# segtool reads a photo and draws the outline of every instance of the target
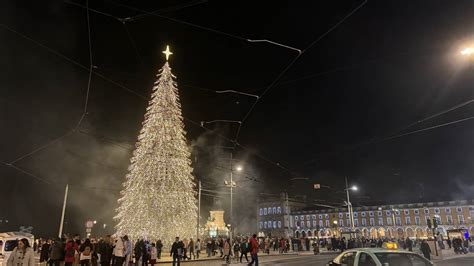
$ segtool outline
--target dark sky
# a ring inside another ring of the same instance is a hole
[[[194,173],[210,187],[222,184],[223,179],[228,177],[228,150],[219,147],[233,144],[191,123],[219,119],[242,120],[256,99],[236,94],[215,94],[214,90],[235,90],[260,95],[297,55],[296,51],[264,43],[249,43],[244,39],[267,39],[300,49],[304,49],[364,1],[343,0],[312,3],[305,1],[149,1],[91,1],[90,8],[104,13],[90,12],[91,43],[94,69],[86,115],[78,130],[63,136],[76,127],[83,111],[88,79],[89,53],[88,37],[85,0],[20,2],[9,0],[1,4],[0,50],[1,60],[0,120],[2,127],[0,161],[10,162],[47,144],[45,148],[16,162],[16,166],[31,173],[34,177],[0,164],[0,192],[4,204],[0,211],[0,219],[9,219],[9,226],[0,223],[0,230],[16,228],[20,225],[33,225],[40,234],[55,234],[59,221],[64,185],[71,184],[67,231],[79,231],[86,219],[96,219],[110,226],[121,182],[125,175],[133,145],[140,129],[147,101],[136,94],[149,97],[156,73],[165,61],[161,52],[168,43],[174,53],[170,62],[178,81],[188,141],[193,150]],[[322,183],[337,189],[343,187],[344,175],[362,189],[353,196],[356,204],[442,200],[471,197],[473,192],[474,126],[472,120],[386,141],[367,142],[472,116],[474,109],[472,104],[405,129],[407,125],[474,98],[474,65],[459,56],[459,49],[473,41],[474,1],[370,1],[340,25],[306,51],[260,100],[243,124],[234,156],[245,166],[245,173],[237,178],[242,184],[236,200],[241,210],[236,212],[242,223],[252,224],[253,209],[248,200],[249,195],[256,199],[261,192],[272,193],[288,191],[292,194],[340,202],[340,197],[333,190],[311,191],[311,183]],[[208,126],[221,135],[234,140],[238,125],[214,124]],[[136,10],[154,11],[173,20],[142,13]],[[116,18],[136,18],[123,24]],[[208,197],[205,201],[207,208],[211,208],[213,201]],[[309,179],[291,182],[294,177]]]

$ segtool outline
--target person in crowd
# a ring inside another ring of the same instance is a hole
[[[50,247],[49,260],[49,265],[52,266],[59,266],[62,258],[64,257],[63,255],[64,251],[63,244],[60,238],[56,238],[52,243]]]
[[[224,242],[223,255],[224,253],[223,259],[227,262],[225,263],[230,264],[230,260],[231,248],[230,239],[226,239]]]
[[[195,249],[195,245],[193,239],[194,238],[190,238],[190,241],[189,241],[187,250],[189,251],[189,257],[190,261],[194,256],[194,259],[196,259],[196,255],[194,249]]]
[[[80,257],[80,265],[83,266],[90,266],[92,258],[93,246],[90,240],[91,239],[86,239],[83,244],[79,247]]]
[[[446,241],[448,245],[448,248],[451,249],[452,245],[451,238],[450,240],[449,235]]]
[[[49,240],[46,240],[42,241],[42,243],[40,255],[40,263],[45,262],[47,262],[49,259],[49,252],[50,248],[51,240],[47,239]]]
[[[127,235],[124,235],[123,239],[123,243],[125,248],[124,256],[125,254],[125,260],[124,262],[126,266],[128,266],[129,262],[131,261],[132,253],[132,241],[130,240],[129,239]]]
[[[142,256],[143,240],[137,240],[134,246],[134,250],[135,266],[140,266],[140,260]]]
[[[114,262],[114,266],[123,266],[125,259],[125,252],[126,250],[123,239],[122,237],[118,237],[115,241],[115,246],[113,250]]]
[[[180,238],[178,237],[176,237],[171,249],[170,254],[170,255],[173,259],[172,265],[175,266],[175,265],[180,266],[180,264],[181,256],[183,255],[184,243],[178,239]]]
[[[162,242],[159,238],[156,244],[157,254],[157,258],[158,260],[161,259],[161,255],[163,246]]]
[[[412,240],[408,237],[407,236],[405,243],[406,241],[405,246],[411,253],[413,250],[413,244]]]
[[[65,261],[65,266],[71,266],[74,264],[75,260],[75,255],[78,249],[78,247],[76,243],[73,239],[69,239],[66,244],[65,247],[65,256],[64,263]]]
[[[429,246],[429,245],[426,240],[423,240],[421,244],[420,249],[421,250],[423,254],[426,259],[431,260],[430,258],[431,250]]]
[[[154,266],[156,264],[157,260],[157,249],[155,243],[151,243],[150,253],[150,257],[149,262],[151,265],[152,266]]]
[[[97,246],[97,253],[99,254],[100,258],[100,265],[103,266],[109,266],[111,263],[112,258],[113,254],[113,248],[111,239],[110,235],[106,235],[101,241],[100,240]]]
[[[253,234],[253,235],[249,242],[251,258],[252,258],[251,262],[248,264],[249,266],[254,264],[254,262],[256,266],[258,266],[258,252],[259,246],[256,234]]]
[[[143,240],[142,245],[142,255],[141,253],[142,259],[142,266],[146,266],[148,265],[148,261],[150,256],[149,253],[148,242],[144,242]]]
[[[240,245],[239,241],[234,241],[233,246],[233,255],[236,260],[240,257],[239,256]]]
[[[196,252],[196,256],[198,260],[199,259],[201,247],[201,242],[199,238],[198,238],[196,242],[195,248]]]
[[[244,239],[240,244],[240,263],[242,263],[242,258],[244,255],[247,263],[249,262],[247,255],[250,249],[249,246],[248,240],[246,239]]]
[[[18,241],[17,247],[14,248],[7,261],[6,265],[9,266],[35,266],[34,250],[30,247],[29,241],[25,238],[23,238]]]

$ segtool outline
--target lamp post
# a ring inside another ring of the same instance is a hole
[[[231,227],[232,229],[234,225],[233,220],[233,188],[236,187],[236,183],[233,180],[233,155],[231,151],[230,156],[230,181],[229,183],[226,179],[224,182],[226,186],[230,188],[230,223],[232,227]],[[235,170],[239,171],[239,172],[243,170],[243,167],[241,166],[236,166]]]
[[[346,188],[345,188],[347,199],[348,210],[350,218],[351,236],[352,234],[352,232],[355,231],[354,220],[354,216],[352,207],[352,203],[350,201],[350,197],[349,190],[357,191],[358,189],[356,185],[349,187],[348,184],[347,177],[345,178],[345,182]]]

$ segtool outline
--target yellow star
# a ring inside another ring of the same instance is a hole
[[[163,53],[166,55],[166,59],[168,62],[169,56],[173,54],[169,49],[169,45],[167,45],[166,48],[166,50],[161,52]]]

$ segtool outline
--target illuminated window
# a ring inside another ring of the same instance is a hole
[[[278,208],[274,207],[272,209],[273,214],[276,214],[277,213],[277,209]]]
[[[380,217],[378,219],[378,224],[379,226],[383,226],[383,219],[384,218]]]
[[[451,212],[451,208],[445,208],[445,212],[448,214],[452,213]]]
[[[266,230],[267,226],[267,221],[265,221],[264,223],[264,227]]]
[[[259,210],[259,215],[262,216],[263,214],[263,210],[261,207]]]
[[[400,215],[400,211],[399,210],[395,210],[394,214],[395,212],[395,215],[399,216]]]
[[[264,208],[264,215],[267,215],[267,210],[268,209]]]
[[[420,217],[416,216],[415,219],[415,223],[416,225],[420,225]]]
[[[259,228],[262,229],[263,227],[263,222],[260,222],[259,224]]]
[[[396,225],[399,225],[400,227],[401,223],[401,218],[400,217],[396,217]]]
[[[434,210],[435,214],[439,214],[440,213],[440,209],[439,208],[435,208]]]
[[[364,217],[366,217],[366,213],[365,212],[361,212],[361,216]]]
[[[391,217],[387,217],[387,225],[392,225],[392,218]]]
[[[276,230],[277,226],[277,222],[275,221],[273,221],[273,228],[275,228]]]
[[[268,213],[269,215],[272,214],[272,210],[271,207],[268,207]]]
[[[409,215],[409,210],[407,209],[405,209],[404,212],[405,215]]]
[[[339,213],[339,218],[343,218],[344,213],[343,215],[343,213]]]
[[[308,222],[306,223],[308,228],[311,227],[311,222],[310,221],[306,221]]]
[[[456,208],[456,209],[458,213],[462,213],[462,207],[460,207]]]
[[[390,216],[391,215],[391,211],[387,210],[386,212],[386,216]]]
[[[447,215],[446,217],[448,226],[449,225],[452,225],[453,223],[453,219],[451,215]]]
[[[356,219],[358,217],[358,213],[356,212],[353,213],[353,214]]]
[[[370,218],[370,221],[369,219],[370,226],[374,226],[375,224],[374,218]]]
[[[280,214],[281,214],[281,207],[277,207],[277,213]]]
[[[419,215],[419,209],[414,209],[414,213],[415,215]]]
[[[330,225],[330,224],[329,220],[325,220],[326,227],[329,227]]]
[[[278,221],[278,228],[281,228],[281,221]]]
[[[405,224],[407,225],[411,225],[411,220],[409,216],[408,216],[406,217],[405,218]]]
[[[344,225],[343,219],[340,219],[339,222],[339,226],[343,227]]]
[[[464,224],[464,216],[462,215],[458,215],[458,220],[459,224]]]
[[[372,211],[370,211],[369,214],[370,217],[373,217],[374,216],[374,212]]]
[[[319,222],[319,226],[322,227],[323,227],[323,221],[321,219]]]
[[[377,215],[380,216],[384,215],[383,214],[382,211],[378,211]]]
[[[361,221],[362,226],[366,226],[367,224],[366,225],[366,220],[364,217]]]
[[[315,220],[312,221],[313,227],[316,227],[317,225],[317,221]]]
[[[424,210],[424,214],[429,214],[430,213],[428,208],[425,208]]]

